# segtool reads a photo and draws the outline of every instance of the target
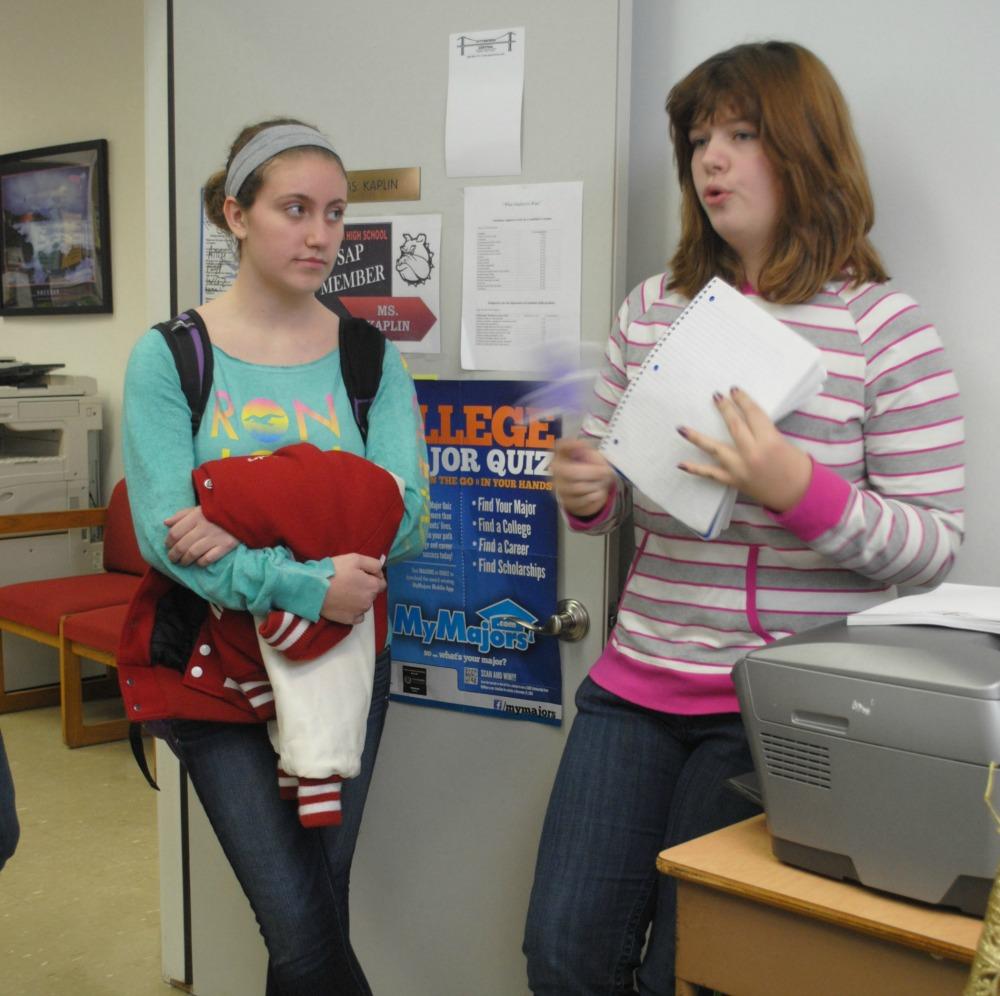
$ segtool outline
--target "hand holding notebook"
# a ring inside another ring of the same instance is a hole
[[[715,277],[699,293],[650,350],[638,373],[629,383],[612,416],[600,448],[611,464],[651,499],[705,539],[713,538],[728,525],[736,495],[735,488],[685,473],[676,466],[680,461],[704,462],[704,454],[675,431],[682,424],[720,439],[729,439],[728,431],[712,397],[738,384],[775,423],[818,392],[826,375],[820,352],[748,298]]]

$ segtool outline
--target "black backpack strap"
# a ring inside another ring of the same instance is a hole
[[[380,383],[385,347],[385,339],[381,332],[364,319],[342,318],[340,323],[339,344],[342,375],[355,418],[363,439],[367,442],[368,413],[377,393]]]
[[[179,376],[182,389],[191,411],[192,435],[197,433],[210,393],[213,375],[213,354],[207,330],[196,312],[185,312],[172,320],[154,325],[164,337],[171,351]]]
[[[213,354],[207,330],[196,312],[186,312],[169,321],[158,323],[154,326],[163,336],[169,347],[177,370],[182,390],[191,411],[192,436],[197,433],[209,398],[213,377]],[[129,726],[129,740],[132,753],[141,772],[151,787],[160,790],[147,764],[142,737],[142,723],[132,722]],[[154,642],[165,643],[161,624],[168,614],[158,605],[156,625],[154,629]],[[188,591],[189,600],[200,602],[202,611],[206,608],[205,603]],[[182,652],[184,644],[181,640],[178,644]],[[177,590],[186,593],[186,588]],[[168,636],[177,636],[172,631]],[[178,666],[174,661],[170,666]],[[183,669],[183,661],[178,667]]]
[[[148,766],[142,736],[142,722],[130,722],[129,727],[129,740],[134,759],[149,785],[156,790],[160,790]]]

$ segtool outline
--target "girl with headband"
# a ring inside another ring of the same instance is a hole
[[[226,169],[208,179],[204,194],[207,217],[237,240],[240,268],[230,289],[186,315],[210,336],[213,373],[208,405],[196,433],[169,346],[158,330],[150,330],[133,349],[126,375],[123,429],[124,462],[137,538],[155,577],[175,587],[156,609],[157,617],[170,610],[179,629],[151,643],[151,668],[129,668],[128,703],[173,688],[165,704],[162,693],[152,712],[168,717],[151,725],[181,759],[256,916],[269,953],[266,995],[334,993],[358,996],[371,992],[349,939],[348,888],[351,863],[386,712],[389,683],[388,647],[378,646],[367,714],[360,719],[363,742],[359,774],[343,781],[327,819],[302,820],[301,813],[318,807],[282,799],[268,727],[268,701],[257,683],[233,679],[239,668],[256,666],[253,620],[281,615],[357,628],[385,598],[383,559],[363,553],[364,536],[340,555],[298,560],[285,545],[252,548],[208,518],[196,502],[192,473],[201,465],[221,458],[258,456],[284,448],[311,465],[313,452],[353,460],[349,489],[329,489],[326,503],[304,489],[322,477],[265,474],[268,491],[250,494],[256,511],[306,534],[327,509],[332,520],[345,502],[371,502],[374,492],[357,482],[375,478],[398,505],[399,526],[386,535],[389,561],[415,555],[422,548],[428,512],[427,467],[421,419],[411,378],[394,344],[386,343],[379,390],[369,411],[367,443],[361,438],[344,385],[337,342],[342,321],[315,297],[335,264],[343,236],[348,186],[342,161],[325,135],[299,121],[280,119],[245,128],[232,147]],[[182,639],[186,614],[202,620]],[[161,678],[143,689],[144,671]]]
[[[739,658],[768,643],[892,598],[897,584],[935,585],[950,571],[963,533],[963,425],[957,389],[936,331],[913,300],[892,286],[868,235],[875,217],[871,193],[843,96],[824,63],[796,43],[740,45],[702,62],[672,89],[666,102],[682,196],[680,241],[668,271],[636,286],[617,314],[582,439],[562,442],[553,461],[554,491],[573,529],[605,534],[634,510],[636,549],[610,641],[577,692],[578,710],[554,784],[540,844],[525,940],[530,987],[537,996],[669,995],[674,993],[675,881],[656,872],[656,855],[663,849],[745,818],[755,809],[726,788],[725,780],[753,769],[730,672]],[[828,376],[821,393],[775,426],[737,384],[721,384],[715,400],[729,435],[714,439],[696,426],[650,425],[650,432],[679,432],[694,445],[682,471],[739,489],[730,527],[707,543],[621,479],[593,445],[644,357],[702,287],[715,275],[739,288],[824,353]]]

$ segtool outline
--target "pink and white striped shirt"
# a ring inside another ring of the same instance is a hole
[[[957,386],[936,332],[912,299],[886,284],[853,285],[842,281],[829,284],[807,303],[785,306],[754,300],[823,352],[828,374],[822,392],[778,424],[781,432],[813,458],[813,473],[807,493],[795,508],[776,515],[740,495],[728,530],[706,543],[641,493],[620,486],[595,520],[569,519],[573,529],[601,534],[615,528],[633,507],[636,547],[611,639],[590,673],[595,682],[627,700],[658,711],[697,714],[738,711],[730,670],[743,655],[769,642],[871,606],[894,595],[896,585],[935,585],[949,572],[963,535],[964,431]],[[595,385],[595,401],[582,431],[600,438],[629,378],[636,374],[647,352],[689,302],[678,293],[666,291],[667,275],[657,275],[637,286],[622,305],[608,342],[604,366]],[[674,432],[675,426],[651,426],[651,431]]]

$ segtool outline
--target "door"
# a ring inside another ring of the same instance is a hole
[[[352,206],[350,215],[441,213],[441,355],[408,355],[414,374],[496,379],[495,371],[462,372],[459,361],[463,189],[466,185],[582,180],[584,191],[582,305],[584,339],[602,344],[624,284],[625,115],[619,110],[628,97],[631,0],[513,0],[499,7],[485,0],[349,5],[300,0],[294,14],[265,0],[212,4],[175,0],[173,10],[178,302],[181,308],[197,301],[199,282],[199,187],[224,159],[227,143],[244,124],[272,115],[290,114],[315,123],[342,148],[348,168],[421,167],[422,198],[408,203]],[[573,714],[573,692],[603,645],[615,554],[607,540],[570,535],[560,526],[559,596],[583,602],[592,620],[587,637],[561,646],[565,716],[561,728],[397,703],[391,705],[352,878],[352,933],[355,946],[375,992],[413,996],[509,996],[527,990],[520,945],[538,838],[550,787]],[[255,923],[196,800],[173,791],[162,800],[165,974],[180,979],[189,962],[194,992],[203,996],[239,996],[261,990],[264,956]],[[446,177],[443,159],[449,33],[525,26],[527,30],[521,176],[468,180]],[[190,915],[185,921],[182,881],[190,886]],[[175,778],[171,758],[161,759],[163,778]],[[190,809],[186,833],[180,829],[180,809]]]

